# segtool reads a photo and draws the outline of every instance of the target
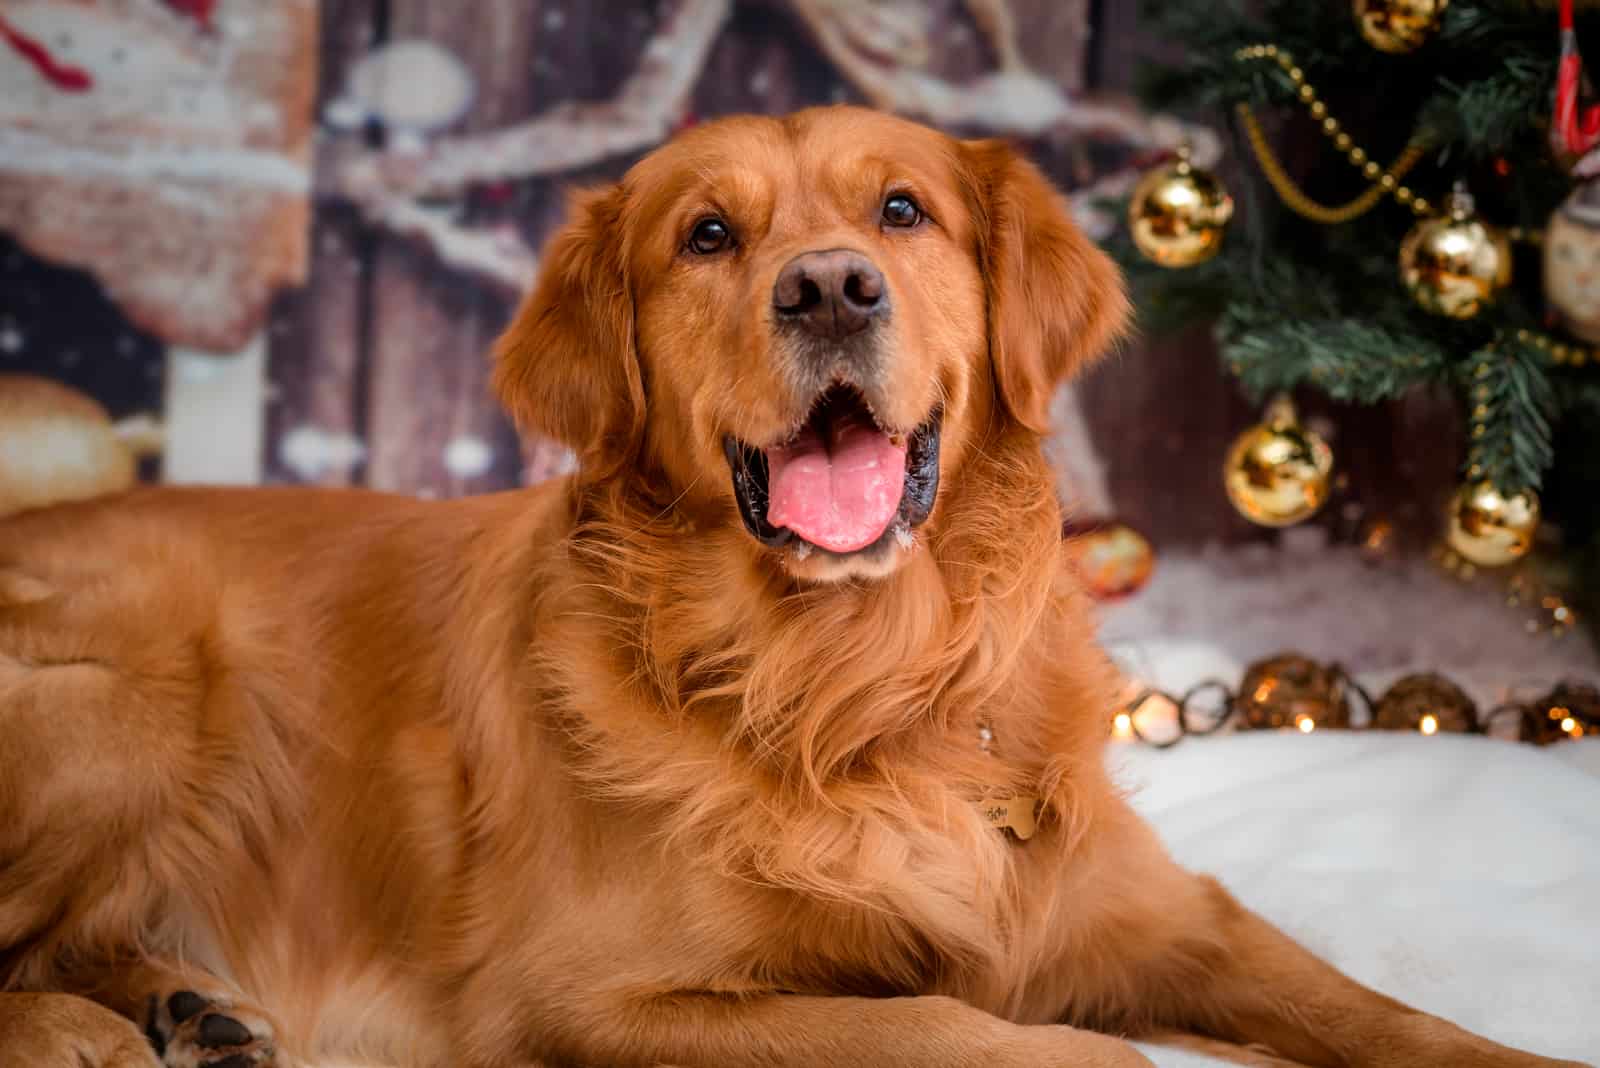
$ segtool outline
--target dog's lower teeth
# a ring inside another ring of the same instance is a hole
[[[797,541],[794,546],[794,555],[797,560],[805,560],[810,554],[812,547],[810,543],[802,541]]]
[[[899,547],[905,550],[909,550],[914,546],[915,540],[915,535],[907,526],[897,526],[893,532],[895,540]]]

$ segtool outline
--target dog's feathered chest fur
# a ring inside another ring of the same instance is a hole
[[[660,847],[664,863],[712,874],[706,911],[727,917],[741,901],[747,914],[707,934],[726,943],[716,959],[740,961],[739,974],[701,977],[708,983],[886,993],[958,989],[1002,1003],[1015,997],[1020,937],[1041,907],[1018,875],[1064,864],[1082,814],[1072,808],[1074,768],[1063,755],[1084,753],[1085,723],[1101,725],[1109,673],[1062,639],[1078,632],[1079,600],[1056,570],[1057,522],[1053,502],[1019,524],[1048,532],[1029,568],[1009,554],[966,569],[940,566],[939,553],[971,552],[972,545],[933,544],[892,579],[866,586],[808,589],[728,569],[743,557],[712,538],[697,542],[666,521],[579,525],[562,558],[580,565],[579,581],[548,588],[535,610],[544,640],[532,665],[546,710],[557,717],[584,795]],[[1039,836],[1024,844],[991,825],[975,802],[1023,793],[1048,798]],[[1046,707],[1045,694],[1079,693],[1070,707]],[[992,731],[992,744],[980,745],[980,722]]]

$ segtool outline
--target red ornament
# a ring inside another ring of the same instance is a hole
[[[1560,53],[1554,111],[1550,131],[1552,144],[1558,157],[1573,158],[1581,157],[1600,144],[1600,105],[1584,104],[1581,98],[1591,95],[1584,73],[1582,59],[1578,51],[1574,25],[1573,0],[1561,0],[1560,15]]]
[[[167,5],[181,14],[195,20],[203,30],[210,31],[212,27],[211,21],[215,11],[217,0],[166,0]]]
[[[1154,567],[1155,552],[1147,539],[1131,527],[1115,520],[1068,521],[1063,524],[1063,535],[1067,557],[1077,571],[1085,587],[1095,600],[1103,602],[1118,600],[1131,595],[1146,586]]]
[[[0,17],[0,36],[54,86],[67,92],[83,92],[92,88],[94,81],[87,71],[57,61],[43,44],[21,33]]]

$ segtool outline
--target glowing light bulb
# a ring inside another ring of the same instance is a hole
[[[1420,721],[1419,728],[1422,734],[1427,735],[1434,735],[1438,729],[1438,719],[1432,714],[1427,714],[1422,717]]]
[[[1577,723],[1574,717],[1568,716],[1562,720],[1560,725],[1563,732],[1571,733],[1576,729]]]
[[[1119,738],[1129,738],[1132,733],[1132,719],[1129,713],[1121,712],[1114,717],[1113,730],[1114,735]]]
[[[1302,714],[1296,718],[1296,724],[1300,732],[1310,734],[1315,728],[1315,723],[1310,716]]]

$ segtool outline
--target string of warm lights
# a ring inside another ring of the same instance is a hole
[[[1323,664],[1297,654],[1282,654],[1249,666],[1236,691],[1220,680],[1205,680],[1179,695],[1136,684],[1111,721],[1112,738],[1138,741],[1156,748],[1168,748],[1188,736],[1211,734],[1232,723],[1237,729],[1291,729],[1307,734],[1323,729],[1367,729],[1413,731],[1426,736],[1448,733],[1489,734],[1503,719],[1515,715],[1518,740],[1540,745],[1600,733],[1600,689],[1577,682],[1562,682],[1536,700],[1504,703],[1484,714],[1458,685],[1435,673],[1412,674],[1399,679],[1375,698],[1338,664]],[[1364,726],[1352,721],[1352,697],[1366,708]]]

